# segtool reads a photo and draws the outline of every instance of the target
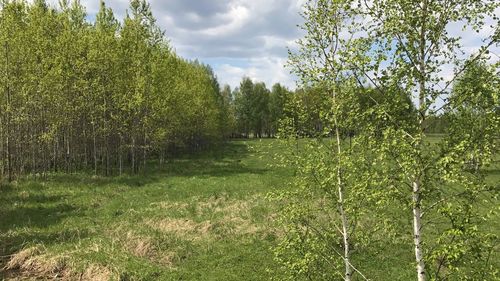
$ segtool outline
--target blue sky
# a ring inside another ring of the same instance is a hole
[[[158,24],[165,32],[173,47],[180,56],[191,59],[197,59],[212,66],[221,84],[228,84],[233,88],[238,85],[243,75],[255,80],[264,81],[269,88],[277,81],[291,88],[295,88],[295,79],[284,66],[287,59],[287,46],[293,49],[295,41],[303,35],[297,25],[303,23],[299,12],[305,0],[151,0],[150,3]],[[463,31],[458,23],[448,27],[451,34],[464,36],[462,42],[467,55],[474,53],[482,43],[481,39],[491,33],[491,29],[484,29],[479,34],[468,30]],[[123,18],[130,0],[109,0],[105,3],[113,9],[117,18]],[[97,11],[99,6],[99,0],[81,0],[82,5],[86,7],[90,19]],[[492,49],[491,61],[496,61],[500,59],[500,48],[496,47]],[[446,78],[451,78],[453,74],[453,66],[444,67],[442,75]],[[48,0],[56,4],[59,0]]]

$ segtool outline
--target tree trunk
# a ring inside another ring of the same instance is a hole
[[[144,138],[143,155],[143,169],[145,172],[146,168],[147,154],[147,135],[145,131],[144,134]]]
[[[341,139],[337,117],[336,112],[334,112],[334,120],[336,139],[337,156],[338,160],[337,165],[337,177],[338,199],[338,208],[341,219],[342,227],[342,232],[344,248],[344,252],[345,274],[344,279],[347,281],[351,281],[352,275],[352,267],[350,261],[350,245],[348,229],[348,219],[344,207],[344,185],[342,177],[342,171],[341,167],[342,163],[341,155],[342,151],[341,143]],[[332,95],[335,101],[335,91]]]
[[[11,143],[10,138],[11,134],[10,123],[11,115],[10,117],[11,111],[11,99],[10,86],[9,84],[10,80],[8,68],[9,66],[9,52],[8,45],[9,44],[5,43],[6,65],[7,86],[6,87],[7,100],[6,121],[6,143],[7,165],[8,182],[12,181],[12,166]]]
[[[4,131],[3,124],[3,119],[1,115],[0,116],[0,183],[3,179],[4,175],[4,156],[5,158],[4,151],[4,134],[3,129]]]
[[[109,176],[110,174],[110,155],[109,151],[110,149],[109,140],[109,136],[107,133],[106,138],[106,173],[105,171],[106,176]]]
[[[31,173],[34,175],[36,172],[36,151],[35,153],[36,147],[36,141],[35,137],[36,133],[34,133],[35,127],[34,122],[31,122],[30,132],[31,146]]]
[[[55,172],[57,172],[57,148],[58,138],[57,134],[54,136],[55,140],[54,138],[53,149],[53,158],[54,156],[53,170]]]
[[[83,132],[83,136],[84,142],[83,147],[84,145],[84,160],[83,158],[84,163],[84,167],[85,169],[88,168],[88,153],[87,149],[88,141],[86,133],[86,130],[84,126]]]
[[[94,168],[94,175],[97,175],[97,149],[96,138],[95,123],[96,122],[92,121],[92,125],[93,143],[93,150]]]
[[[425,54],[426,40],[425,36],[426,32],[427,0],[422,0],[422,13],[419,46],[419,117],[419,132],[417,146],[417,151],[421,156],[423,148],[422,143],[425,129],[424,125],[426,117],[426,103],[425,105],[426,91],[425,85],[426,83],[426,65]],[[423,258],[422,241],[421,230],[422,232],[421,209],[421,197],[422,188],[421,181],[421,176],[419,171],[414,171],[416,172],[412,182],[413,224],[414,243],[417,272],[417,281],[426,281],[425,268],[425,263]]]
[[[132,136],[131,154],[131,163],[132,173],[135,173],[136,169],[135,164],[135,136]]]
[[[421,218],[420,195],[421,190],[420,189],[421,185],[418,179],[413,182],[413,194],[412,198],[413,202],[413,224],[414,240],[415,254],[417,266],[417,281],[426,281],[425,270],[425,264],[423,258],[423,253],[421,245],[422,244],[421,239],[421,231],[422,225]]]
[[[339,160],[337,166],[337,174],[338,200],[338,207],[341,218],[342,226],[342,232],[344,248],[344,252],[345,274],[344,278],[346,281],[350,281],[352,276],[352,267],[350,261],[350,245],[348,229],[348,221],[347,216],[345,212],[344,205],[344,191],[342,178],[341,163],[340,154],[341,156],[341,146],[340,133],[337,124],[336,118],[335,116],[336,129],[337,151]]]
[[[66,172],[69,173],[71,172],[71,160],[70,147],[70,143],[71,131],[72,130],[68,129],[66,140]]]
[[[122,149],[122,145],[123,139],[121,134],[120,133],[119,140],[118,154],[119,156],[119,174],[121,177],[123,170],[123,166]]]

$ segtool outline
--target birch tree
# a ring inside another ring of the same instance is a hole
[[[424,226],[432,222],[430,213],[435,209],[453,202],[453,198],[463,198],[470,208],[474,208],[474,195],[467,201],[461,192],[465,189],[465,193],[477,191],[483,184],[479,178],[470,179],[460,184],[456,179],[462,177],[462,172],[451,173],[445,168],[439,165],[456,157],[445,152],[453,151],[457,148],[447,147],[439,154],[434,146],[426,140],[426,120],[439,111],[439,103],[447,103],[447,95],[457,76],[468,68],[472,62],[484,55],[490,47],[498,42],[498,27],[495,12],[499,5],[498,1],[478,1],[474,0],[452,1],[435,1],[429,0],[409,1],[375,0],[370,3],[364,2],[360,3],[366,13],[365,17],[369,19],[366,25],[366,31],[374,40],[372,45],[373,63],[369,73],[364,69],[358,69],[367,79],[378,87],[389,84],[398,84],[412,94],[416,101],[418,112],[411,127],[406,126],[386,134],[387,138],[397,139],[398,148],[387,148],[392,151],[393,160],[400,165],[403,184],[408,184],[411,191],[411,201],[413,237],[417,276],[417,280],[421,281],[431,278],[436,279],[447,278],[443,271],[446,266],[453,267],[452,255],[441,253],[437,268],[432,268],[434,253],[429,247],[437,241],[430,237],[425,238],[425,234],[431,236],[431,231],[425,231]],[[492,31],[483,38],[484,44],[466,60],[462,55],[463,51],[461,37],[450,33],[450,27],[462,27],[471,33],[486,28]],[[450,229],[456,230],[453,221],[469,216],[469,210],[461,212],[455,209],[456,213],[450,217]],[[443,68],[455,64],[454,78],[443,80]],[[462,234],[461,239],[466,243],[474,243],[474,236]],[[450,185],[461,185],[460,192],[450,192]],[[471,223],[461,227],[474,228]],[[464,137],[461,146],[468,142]],[[490,28],[487,21],[494,23]],[[375,53],[384,54],[378,57]]]
[[[430,141],[426,133],[429,118],[448,110],[452,112],[463,112],[450,95],[451,89],[463,72],[488,53],[488,48],[498,43],[499,35],[498,19],[495,13],[500,4],[495,1],[464,0],[460,1],[419,0],[411,1],[382,0],[366,1],[318,1],[308,1],[304,8],[306,37],[299,43],[299,53],[290,55],[290,63],[304,85],[320,85],[331,97],[332,108],[329,113],[335,150],[335,162],[318,164],[322,158],[317,156],[304,162],[311,164],[301,172],[303,182],[316,171],[334,169],[337,203],[341,225],[347,225],[350,217],[345,211],[346,193],[359,187],[349,185],[349,170],[361,180],[370,179],[371,185],[366,195],[390,209],[397,205],[408,214],[408,224],[395,219],[396,238],[409,242],[410,236],[404,236],[410,229],[417,280],[474,279],[492,279],[496,274],[488,258],[495,242],[494,237],[480,227],[489,216],[479,215],[478,208],[480,195],[489,192],[493,187],[486,182],[484,174],[480,169],[467,170],[465,160],[472,151],[490,151],[494,145],[492,138],[486,137],[483,142],[473,144],[473,140],[481,137],[476,130],[459,130],[463,135],[450,131],[442,139]],[[278,248],[278,255],[294,247],[300,252],[307,253],[304,258],[288,259],[283,255],[277,256],[295,272],[308,272],[309,265],[325,257],[325,252],[304,235],[304,218],[311,210],[298,207],[287,209],[291,221],[300,226],[292,231],[293,238]],[[350,170],[356,154],[347,153],[341,142],[341,124],[345,121],[358,126],[359,135],[354,142],[360,141],[370,134],[377,142],[367,142],[370,153],[364,153],[379,169]],[[482,29],[490,30],[483,39],[484,45],[468,56],[463,50],[461,37],[450,33],[450,29],[462,28],[468,32],[478,32]],[[343,241],[344,279],[349,279],[355,269],[349,255],[349,231],[340,226]],[[361,111],[362,105],[354,97],[360,93],[355,88],[367,93],[375,91],[388,97],[383,104],[375,96],[369,97],[374,104],[369,110]],[[297,109],[294,119],[284,123],[283,130],[292,132],[287,135],[300,136],[293,129],[304,116],[300,103],[292,106]],[[465,91],[457,87],[460,99],[473,97],[485,91],[474,86]],[[454,67],[454,77],[444,80],[444,68]],[[409,95],[415,103],[415,111],[403,101]],[[456,118],[454,128],[470,122],[470,118],[460,121]],[[495,122],[489,122],[487,131],[498,130]],[[486,82],[486,89],[494,88],[494,80]],[[474,153],[478,157],[488,158],[491,153],[483,154]],[[314,191],[303,189],[302,197]],[[324,229],[319,231],[323,237],[329,231]],[[293,150],[300,152],[300,141]],[[291,161],[296,166],[305,161]],[[352,110],[343,112],[342,105]],[[396,113],[405,111],[409,113],[404,116]],[[325,270],[324,266],[315,270]]]
[[[298,188],[295,194],[300,199],[287,207],[285,213],[286,220],[292,223],[288,225],[289,235],[277,249],[277,258],[285,264],[289,264],[288,270],[296,277],[302,275],[315,280],[333,280],[339,277],[351,281],[356,271],[362,279],[363,274],[352,259],[352,238],[356,223],[355,217],[359,214],[358,197],[367,185],[362,176],[363,165],[358,162],[363,156],[363,144],[368,139],[360,137],[357,144],[350,148],[345,146],[343,129],[357,117],[350,112],[357,106],[355,81],[349,68],[345,66],[344,61],[362,59],[351,52],[351,48],[363,48],[363,42],[346,35],[347,31],[355,32],[360,29],[351,1],[340,1],[318,0],[305,3],[303,15],[305,20],[303,28],[307,35],[298,41],[299,51],[289,55],[289,63],[294,73],[298,76],[303,87],[316,90],[305,90],[319,94],[312,110],[317,111],[319,127],[315,125],[317,140],[310,142],[299,138],[310,136],[300,133],[301,123],[307,122],[309,110],[303,100],[291,106],[294,119],[284,119],[280,137],[296,142],[291,148],[293,155],[287,163],[297,168],[298,177],[295,184]],[[295,248],[299,252],[307,252],[300,257],[294,255],[287,257],[287,249]],[[321,209],[329,215],[329,220],[325,221],[323,215],[317,214],[316,208]],[[336,249],[334,240],[339,234],[341,238],[341,249]],[[344,266],[340,275],[339,260]]]

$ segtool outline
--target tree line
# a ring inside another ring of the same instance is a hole
[[[321,90],[317,88],[304,88],[293,91],[278,83],[269,88],[263,83],[244,76],[239,86],[232,90],[227,84],[221,88],[210,66],[194,61],[188,61],[175,54],[163,32],[157,25],[149,4],[143,0],[132,0],[126,16],[121,22],[116,19],[112,10],[101,1],[99,10],[92,22],[88,21],[85,9],[78,1],[62,1],[56,9],[42,0],[32,1],[2,1],[0,8],[0,73],[0,178],[14,179],[18,174],[91,170],[96,174],[110,175],[138,171],[145,168],[148,159],[154,158],[162,162],[166,157],[179,151],[200,149],[228,138],[275,137],[282,118],[296,114],[293,104],[302,103],[309,107],[303,112],[308,116],[301,126],[304,133],[312,136],[321,126],[317,109],[324,103],[318,97]]]
[[[296,129],[298,137],[315,137],[323,134],[328,122],[321,113],[331,109],[330,99],[324,94],[327,89],[320,85],[307,85],[291,90],[279,83],[274,84],[269,90],[263,82],[253,81],[248,77],[243,77],[239,86],[232,91],[228,85],[223,86],[222,95],[226,101],[228,111],[226,125],[226,136],[237,138],[249,138],[276,137],[283,126],[283,120],[292,120]],[[415,112],[415,107],[409,95],[402,93],[400,95],[390,96],[371,87],[365,88],[357,87],[355,91],[356,103],[360,105],[359,111],[370,111],[377,105],[383,104],[388,106],[394,103],[389,111],[402,120],[408,120],[411,114]],[[361,128],[360,124],[353,123],[342,126],[341,131],[343,137],[354,136]],[[381,122],[378,126],[385,126]]]
[[[146,167],[147,159],[153,156],[162,159],[177,148],[199,149],[223,138],[227,110],[216,78],[210,67],[194,61],[188,61],[176,55],[156,23],[148,3],[143,0],[132,0],[126,16],[120,23],[102,0],[94,22],[89,22],[84,8],[76,1],[61,1],[58,8],[51,7],[43,0],[32,1],[1,1],[0,9],[0,178],[12,179],[21,174],[54,171],[68,172],[90,168],[96,173],[109,175],[121,173],[126,169],[133,173]]]
[[[196,61],[188,61],[175,54],[162,31],[157,25],[149,4],[143,0],[133,0],[123,21],[118,21],[102,0],[94,21],[89,22],[84,7],[77,1],[62,1],[57,9],[42,0],[32,1],[2,1],[0,8],[0,73],[0,178],[12,179],[21,174],[92,169],[95,174],[120,174],[124,171],[136,172],[145,168],[148,159],[157,158],[161,162],[169,155],[184,150],[197,150],[227,138],[248,137],[275,137],[284,116],[292,116],[300,124],[302,134],[313,136],[322,130],[320,111],[327,106],[321,98],[322,87],[305,87],[292,91],[278,83],[268,89],[265,84],[245,77],[234,91],[227,84],[221,88],[211,68]],[[367,95],[359,95],[366,108],[373,106],[373,102],[366,99]],[[353,135],[357,124],[352,124],[351,128],[343,128],[343,133]],[[377,95],[378,103],[384,99],[384,95]],[[297,104],[304,105],[299,115]],[[410,108],[412,104],[407,98],[406,102]]]
[[[258,138],[265,137],[274,137],[278,131],[279,125],[279,121],[284,115],[284,108],[294,92],[279,83],[274,84],[270,91],[263,82],[254,82],[248,77],[243,77],[238,88],[237,86],[232,92],[230,87],[226,85],[223,90],[223,96],[230,96],[229,104],[231,109],[230,116],[231,120],[228,124],[228,130],[230,130],[232,137],[241,137],[245,138],[254,137]]]

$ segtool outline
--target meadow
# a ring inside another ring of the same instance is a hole
[[[271,249],[276,237],[272,227],[274,211],[265,198],[267,192],[284,187],[284,181],[292,175],[289,170],[266,167],[273,157],[263,151],[270,141],[235,141],[216,151],[172,160],[162,166],[158,165],[143,175],[106,178],[82,174],[51,174],[46,179],[28,178],[12,184],[2,186],[0,200],[0,254],[3,260],[2,268],[9,264],[11,268],[0,273],[3,278],[26,277],[74,276],[79,273],[86,280],[128,279],[153,280],[261,280],[270,278],[265,268],[273,265]]]
[[[85,173],[71,174],[50,174],[45,177],[29,176],[17,182],[3,185],[0,190],[0,278],[8,280],[54,279],[85,280],[268,280],[279,273],[279,267],[273,259],[272,247],[276,245],[282,233],[277,224],[278,206],[265,198],[267,193],[286,188],[286,184],[293,176],[293,169],[277,167],[273,156],[284,148],[274,140],[241,140],[231,142],[217,150],[173,159],[162,165],[151,163],[147,173],[132,176],[100,177]],[[387,253],[375,253],[355,262],[362,263],[373,280],[384,280],[383,276],[393,276],[392,280],[405,280],[413,276],[411,249],[386,248]],[[499,183],[498,161],[495,167],[490,167],[490,180]],[[500,234],[499,224],[490,226]],[[485,211],[493,207],[485,205]],[[380,265],[386,269],[380,273]]]

